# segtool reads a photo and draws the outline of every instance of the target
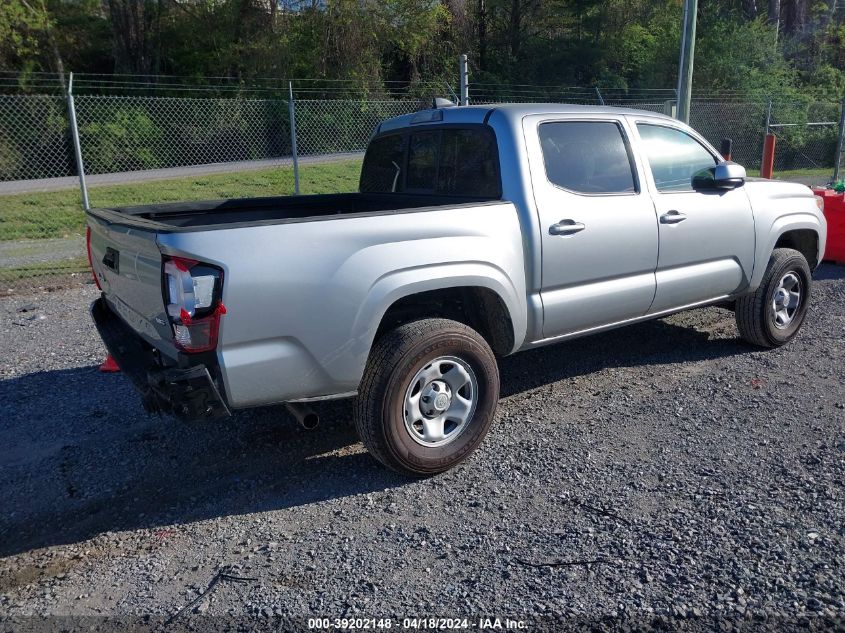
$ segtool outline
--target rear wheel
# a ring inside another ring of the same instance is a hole
[[[370,355],[355,408],[356,427],[364,445],[377,460],[401,473],[413,476],[427,476],[448,470],[469,456],[486,436],[495,414],[499,392],[499,377],[495,356],[486,341],[474,330],[458,322],[444,319],[426,319],[403,325],[384,335],[374,346]]]
[[[772,254],[760,285],[756,291],[737,300],[736,305],[736,320],[740,335],[746,341],[759,347],[775,347],[783,345],[796,336],[805,318],[809,303],[812,280],[808,263],[802,254],[796,250],[785,248],[777,248]]]

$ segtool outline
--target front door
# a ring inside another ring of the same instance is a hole
[[[657,287],[655,298],[649,312],[655,313],[720,298],[740,291],[749,283],[754,262],[755,232],[751,205],[744,189],[696,191],[691,186],[693,174],[718,164],[718,157],[701,142],[685,130],[668,124],[639,121],[636,125],[639,136],[640,150],[647,160],[650,172],[647,176],[659,223],[659,256],[656,275]]]
[[[598,119],[537,115],[526,118],[524,123],[533,185],[541,231],[542,269],[543,338],[549,338],[590,329],[644,315],[652,302],[655,290],[654,272],[657,263],[658,231],[652,199],[640,188],[637,165],[628,140],[629,134],[623,117]]]

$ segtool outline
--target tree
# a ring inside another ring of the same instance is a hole
[[[32,61],[40,55],[41,49],[40,35],[44,27],[45,15],[32,10],[30,6],[20,0],[8,0],[0,4],[0,68],[6,70],[23,69],[30,65]]]
[[[200,81],[226,75],[245,85],[261,77],[300,77],[356,79],[369,86],[393,79],[415,86],[422,80],[454,82],[457,54],[468,52],[476,82],[598,86],[625,89],[672,86],[676,83],[682,0],[0,0],[0,67],[23,71],[72,69],[79,72],[188,75]],[[794,94],[839,90],[843,69],[842,13],[833,0],[711,0],[700,5],[695,87],[744,91],[792,90]]]
[[[112,39],[115,70],[118,72],[148,75],[158,71],[159,67],[156,43],[160,42],[160,34],[161,16],[164,9],[163,0],[105,0],[112,28]]]
[[[65,64],[55,16],[55,7],[49,7],[46,0],[7,0],[0,8],[0,67],[4,67],[8,64],[27,71],[49,70],[57,73],[61,86],[65,87]]]

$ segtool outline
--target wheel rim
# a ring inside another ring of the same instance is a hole
[[[478,381],[471,366],[461,359],[451,356],[443,356],[435,359],[418,371],[407,388],[404,401],[404,418],[406,430],[414,441],[426,447],[439,447],[455,441],[473,417],[478,398]]]
[[[771,304],[775,326],[780,329],[785,329],[792,323],[800,307],[803,296],[801,280],[796,272],[790,271],[783,275],[774,291]]]

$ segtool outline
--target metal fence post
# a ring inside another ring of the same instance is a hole
[[[605,102],[598,86],[595,86],[595,91],[600,105],[604,106]]]
[[[840,113],[839,126],[839,133],[834,160],[834,170],[832,178],[833,183],[837,182],[839,179],[841,159],[843,148],[843,137],[845,137],[845,97],[843,97]]]
[[[294,97],[292,87],[292,82],[289,80],[289,99],[288,103],[289,107],[290,131],[291,137],[291,146],[293,166],[294,176],[295,194],[300,195],[300,186],[298,162],[296,122]]]
[[[72,91],[73,85],[73,74],[72,71],[69,75],[67,90],[67,101],[68,115],[78,174],[81,192],[83,207],[86,211],[90,209],[90,205],[85,177],[85,173],[80,141],[76,117],[74,99]]]
[[[461,54],[459,63],[460,81],[460,105],[465,106],[469,105],[469,94],[468,71],[468,58],[466,54]]]

